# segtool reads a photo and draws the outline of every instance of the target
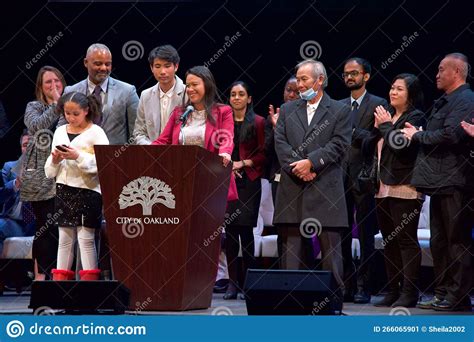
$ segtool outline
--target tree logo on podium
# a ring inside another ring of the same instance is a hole
[[[175,197],[171,190],[170,186],[158,179],[146,176],[143,176],[130,182],[125,186],[123,188],[119,198],[119,205],[121,210],[138,204],[142,205],[142,213],[146,216],[152,215],[152,208],[154,204],[159,203],[171,209],[175,209]]]

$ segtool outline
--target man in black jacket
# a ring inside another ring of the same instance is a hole
[[[367,60],[353,56],[345,62],[343,76],[346,87],[351,91],[351,96],[340,101],[351,107],[352,137],[351,147],[346,155],[344,163],[345,175],[345,192],[349,225],[342,239],[342,250],[344,262],[344,278],[346,286],[345,301],[353,301],[360,304],[370,302],[370,284],[372,269],[372,263],[371,258],[374,251],[374,235],[377,233],[373,194],[361,191],[357,182],[358,175],[362,168],[364,160],[361,149],[363,139],[369,136],[374,127],[374,112],[377,105],[387,106],[387,101],[367,92],[366,85],[370,78],[371,66]],[[352,260],[352,226],[354,222],[354,208],[355,210],[355,220],[358,228],[361,251],[360,267],[357,271],[357,288],[355,293],[352,285],[355,271]]]
[[[466,81],[468,70],[467,56],[459,53],[447,54],[440,64],[436,78],[437,88],[445,92],[435,103],[425,131],[408,124],[403,131],[406,137],[419,143],[421,147],[415,167],[412,183],[420,191],[431,196],[430,209],[431,250],[433,259],[435,278],[435,295],[432,300],[419,303],[420,308],[431,308],[441,311],[457,311],[472,310],[469,295],[472,274],[470,248],[471,242],[472,210],[472,197],[468,185],[472,177],[468,147],[464,140],[465,134],[461,126],[462,120],[469,120],[474,107],[474,95]]]

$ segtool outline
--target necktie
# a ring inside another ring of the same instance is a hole
[[[101,89],[100,85],[97,85],[94,90],[93,93],[93,94],[99,103],[101,105],[102,105],[101,90]]]
[[[355,99],[352,103],[352,111],[353,111],[357,110],[359,106],[357,101]]]
[[[351,111],[352,127],[355,127],[357,120],[358,111],[359,105],[357,101],[355,99],[352,103],[351,107]]]
[[[97,85],[94,90],[93,93],[94,96],[97,100],[99,102],[101,115],[99,117],[95,117],[93,121],[94,123],[95,124],[100,125],[102,121],[102,102],[101,93],[102,89],[101,89],[100,85]]]

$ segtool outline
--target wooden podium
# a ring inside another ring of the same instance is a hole
[[[197,146],[169,145],[165,146],[117,145],[96,145],[95,150],[103,200],[114,277],[131,290],[130,309],[139,311],[204,309],[210,307],[213,287],[216,278],[218,257],[220,246],[220,227],[224,221],[231,167],[223,167],[221,157]]]

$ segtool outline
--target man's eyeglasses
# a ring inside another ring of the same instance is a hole
[[[347,72],[343,72],[342,74],[342,78],[348,78],[349,76],[353,78],[355,78],[359,76],[361,74],[363,74],[363,72],[360,72],[356,70],[355,71]]]

